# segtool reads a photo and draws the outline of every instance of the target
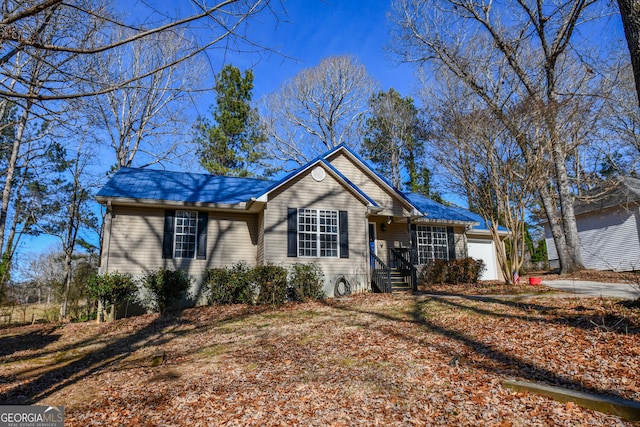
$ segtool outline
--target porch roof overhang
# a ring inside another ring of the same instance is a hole
[[[479,223],[475,221],[458,220],[442,219],[433,218],[426,216],[420,216],[422,217],[412,219],[412,222],[417,224],[424,223],[431,223],[436,224],[464,226],[468,229],[479,225]]]

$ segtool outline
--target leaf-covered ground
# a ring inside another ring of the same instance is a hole
[[[640,400],[640,312],[602,299],[446,296],[368,295],[339,300],[287,305],[278,309],[238,306],[196,308],[171,316],[148,315],[104,324],[37,325],[0,330],[0,403],[65,405],[67,426],[138,426],[284,425],[351,426],[355,425],[582,426],[633,425],[617,418],[528,393],[517,393],[501,386],[504,379],[515,378]],[[164,350],[167,359],[160,366],[152,366],[152,355]]]

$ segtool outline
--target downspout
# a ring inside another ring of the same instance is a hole
[[[101,245],[103,253],[101,259],[104,257],[104,262],[101,262],[100,270],[100,274],[108,273],[108,266],[110,254],[110,244],[112,229],[112,214],[113,210],[112,206],[111,201],[108,201],[106,207],[105,222],[103,226],[104,227],[103,244]]]

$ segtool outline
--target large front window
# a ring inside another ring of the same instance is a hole
[[[298,256],[305,257],[338,257],[338,211],[328,210],[306,209],[298,209]]]
[[[196,249],[197,223],[197,212],[193,211],[176,211],[175,222],[174,258],[194,258]]]
[[[446,227],[432,226],[417,226],[417,238],[418,260],[418,264],[428,264],[437,259],[448,260],[448,246],[447,231]]]

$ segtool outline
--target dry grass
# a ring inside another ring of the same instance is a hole
[[[40,322],[46,323],[58,318],[59,312],[59,306],[50,304],[17,304],[13,305],[7,305],[0,307],[0,325],[19,325],[30,324]]]
[[[547,297],[451,297],[366,294],[339,300],[287,305],[278,309],[238,306],[194,308],[172,316],[147,315],[104,324],[33,325],[0,330],[0,401],[7,403],[65,404],[68,426],[115,425],[129,426],[288,425],[413,425],[516,426],[578,425],[601,426],[630,425],[615,417],[504,388],[500,381],[512,377],[640,400],[640,312],[603,299],[559,299]],[[166,353],[166,363],[153,368],[150,358],[160,350]]]

